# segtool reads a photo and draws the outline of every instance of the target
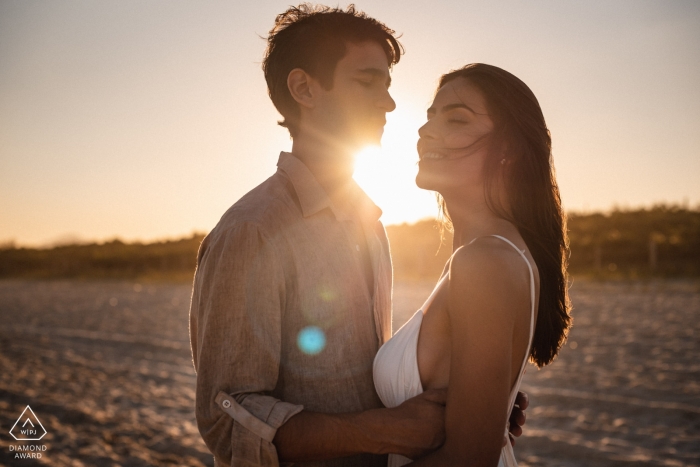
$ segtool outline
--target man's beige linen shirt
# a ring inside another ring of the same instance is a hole
[[[280,464],[272,441],[278,427],[302,410],[329,413],[356,412],[382,406],[373,386],[372,365],[377,350],[391,335],[391,306],[392,272],[387,237],[380,219],[381,211],[353,181],[354,200],[361,226],[337,210],[303,162],[284,151],[279,157],[277,172],[234,204],[200,245],[190,312],[190,337],[196,376],[196,418],[201,435],[219,465],[244,466]],[[386,466],[386,456],[364,455],[302,465],[317,466]],[[360,251],[367,247],[374,275],[373,288],[368,288]],[[364,232],[366,246],[356,242],[356,231]]]

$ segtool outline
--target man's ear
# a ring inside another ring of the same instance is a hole
[[[315,105],[314,99],[316,92],[317,82],[306,72],[298,67],[289,72],[287,80],[287,85],[293,99],[301,106],[308,108],[313,108]]]

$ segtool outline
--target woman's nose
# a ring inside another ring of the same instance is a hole
[[[418,131],[419,137],[425,139],[432,139],[435,137],[433,129],[433,125],[432,125],[430,120],[428,120],[425,124],[420,127]]]

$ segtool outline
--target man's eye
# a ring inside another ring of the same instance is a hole
[[[359,84],[365,87],[371,87],[372,83],[372,81],[368,81],[358,80]]]
[[[454,119],[449,119],[448,121],[449,123],[464,124],[468,123],[468,122],[464,120]]]

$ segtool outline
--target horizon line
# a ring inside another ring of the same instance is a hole
[[[134,245],[139,244],[143,245],[160,243],[175,242],[207,235],[208,232],[197,229],[191,229],[189,233],[184,233],[147,238],[131,238],[115,235],[98,238],[94,237],[90,239],[82,238],[79,234],[71,233],[56,236],[53,240],[49,240],[42,242],[21,242],[13,238],[0,240],[0,250],[21,248],[46,250],[59,247],[74,246],[101,245],[116,242]],[[616,203],[606,210],[596,209],[582,209],[565,211],[567,216],[585,216],[598,214],[607,215],[618,212],[627,212],[644,211],[656,209],[676,209],[694,212],[700,212],[700,202],[693,206],[685,199],[683,202],[661,202],[643,206],[633,207],[622,205]],[[433,216],[428,216],[414,221],[396,222],[385,224],[385,227],[409,225],[415,225],[422,222],[433,221],[437,222],[437,218]]]

